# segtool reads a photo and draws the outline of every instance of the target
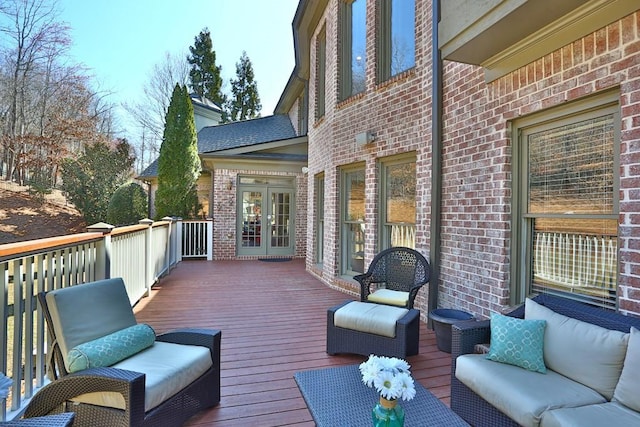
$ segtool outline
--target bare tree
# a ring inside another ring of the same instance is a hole
[[[140,129],[140,142],[134,145],[137,153],[138,161],[140,162],[139,169],[143,168],[152,158],[157,156],[165,125],[165,118],[174,87],[178,84],[187,85],[189,77],[189,66],[186,53],[174,54],[166,52],[162,61],[154,65],[148,75],[148,79],[143,88],[144,98],[131,103],[125,103],[124,108],[138,125]]]
[[[31,131],[28,116],[34,117],[28,109],[34,105],[33,100],[29,95],[30,81],[40,73],[47,75],[47,63],[69,45],[68,27],[57,20],[58,14],[56,2],[45,0],[3,0],[0,4],[0,15],[3,19],[0,25],[0,32],[4,40],[3,46],[6,58],[7,90],[5,127],[3,138],[3,157],[7,165],[8,177],[24,181],[24,175],[18,167],[21,158],[25,153],[27,148],[25,136]]]

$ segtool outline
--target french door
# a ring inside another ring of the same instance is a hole
[[[237,233],[238,239],[237,243],[238,255],[293,255],[294,251],[294,194],[293,189],[276,185],[265,185],[243,184],[241,180],[239,187]]]

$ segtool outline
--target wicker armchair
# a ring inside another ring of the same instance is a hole
[[[405,307],[409,309],[413,308],[415,298],[420,288],[430,281],[430,265],[423,255],[412,249],[404,247],[394,247],[382,251],[374,257],[366,273],[353,277],[361,285],[361,301],[365,302],[378,303]]]
[[[72,373],[70,356],[80,343],[95,342],[117,333],[136,323],[122,278],[99,281],[38,294],[38,300],[45,316],[50,337],[48,371],[53,380],[34,396],[25,410],[25,419],[64,412],[75,412],[74,426],[179,426],[200,410],[217,405],[220,400],[220,354],[221,332],[216,330],[198,329],[179,329],[151,337],[150,346],[108,367],[89,367]]]

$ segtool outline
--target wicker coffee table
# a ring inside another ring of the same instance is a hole
[[[367,387],[361,380],[361,376],[357,365],[298,372],[294,376],[302,395],[317,426],[322,427],[336,426],[345,427],[349,426],[360,427],[372,425],[371,412],[374,406],[379,401],[379,394],[372,388]],[[469,425],[420,384],[416,382],[416,396],[412,400],[399,402],[405,411],[405,427],[429,425],[435,427],[439,426],[444,427],[467,426]]]

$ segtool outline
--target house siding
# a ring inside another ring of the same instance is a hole
[[[610,89],[619,90],[622,127],[620,146],[619,307],[625,313],[640,314],[640,235],[638,231],[640,204],[640,145],[640,12],[636,12],[500,78],[487,84],[481,67],[445,61],[443,81],[442,220],[439,282],[429,286],[438,286],[438,306],[460,308],[486,318],[490,312],[508,310],[510,295],[512,163],[509,124],[512,120]],[[306,256],[308,270],[330,286],[354,295],[359,293],[355,280],[340,277],[340,168],[362,161],[366,174],[366,218],[365,267],[378,251],[377,242],[379,209],[378,162],[386,156],[412,151],[416,153],[416,249],[429,257],[431,196],[431,1],[416,0],[416,66],[382,84],[375,84],[375,1],[367,4],[367,84],[365,92],[338,103],[338,0],[329,2],[310,42],[310,63],[309,106],[315,106],[315,37],[326,24],[326,113],[318,121],[309,111],[309,173],[306,178],[310,194],[314,194],[314,176],[324,172],[325,186],[324,212],[316,212],[314,197],[309,197]],[[317,215],[324,215],[324,261],[319,267],[315,261],[315,227]],[[377,141],[362,147],[355,144],[355,134],[365,131],[375,132]],[[416,304],[426,318],[428,287],[419,292]]]

